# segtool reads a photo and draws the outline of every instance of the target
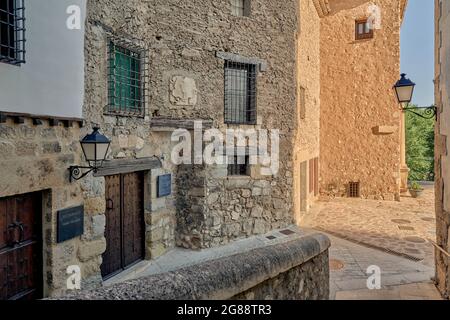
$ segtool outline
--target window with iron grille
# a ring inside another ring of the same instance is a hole
[[[357,20],[355,23],[355,36],[356,40],[368,39],[373,38],[374,34],[373,30],[370,25],[367,19],[362,19],[364,20]]]
[[[249,1],[251,0],[231,0],[231,6],[232,14],[235,16],[241,17],[244,16],[249,16]]]
[[[349,182],[348,195],[351,198],[359,198],[360,196],[360,183],[358,182]]]
[[[226,60],[225,63],[225,108],[224,113],[225,123],[232,124],[256,124],[256,88],[257,66],[254,64],[250,64],[237,62]]]
[[[249,164],[249,156],[247,155],[245,156],[236,156],[230,157],[232,162],[228,164],[228,176],[248,176],[249,174],[250,169]]]
[[[144,116],[145,108],[147,64],[145,51],[139,48],[132,48],[126,44],[113,40],[109,40],[108,69],[108,105],[105,113],[128,116]]]
[[[24,0],[0,0],[0,62],[3,62],[16,65],[20,65],[21,63],[25,63],[25,18],[24,13],[25,9],[24,4]]]

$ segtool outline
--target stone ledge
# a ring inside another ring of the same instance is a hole
[[[258,58],[248,57],[246,57],[239,55],[227,52],[222,52],[218,51],[217,53],[216,51],[216,57],[225,60],[227,60],[239,63],[260,65],[259,66],[259,72],[263,72],[267,71],[267,65],[268,65],[266,61]]]
[[[174,271],[141,278],[93,290],[79,292],[57,299],[68,300],[196,300],[219,299],[229,299],[281,274],[304,264],[328,250],[330,243],[329,238],[320,233],[313,233],[286,243],[255,249],[251,251],[191,266]]]
[[[196,121],[201,121],[203,131],[204,130],[213,128],[213,120],[209,119],[185,119],[167,118],[159,117],[157,118],[152,118],[150,122],[150,126],[152,131],[159,131],[163,132],[166,131],[171,132],[177,129],[181,129],[194,130],[194,125]]]
[[[141,171],[147,171],[160,168],[162,167],[161,161],[155,157],[149,157],[151,158],[128,159],[121,159],[109,160],[104,162],[102,167],[94,174],[95,177],[99,177],[111,175],[128,173],[132,172]]]

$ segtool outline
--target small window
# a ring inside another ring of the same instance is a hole
[[[232,14],[235,16],[241,17],[245,16],[249,16],[249,0],[231,0],[231,6]]]
[[[365,20],[358,20],[355,22],[356,30],[355,29],[356,40],[368,39],[373,38],[374,34],[373,30],[370,25],[370,24],[367,19],[363,19]]]
[[[25,11],[23,0],[0,0],[0,62],[3,62],[16,65],[20,65],[21,63],[25,63],[25,24],[24,9]]]
[[[236,156],[230,157],[232,162],[228,164],[228,176],[248,176],[250,171],[249,162],[249,156],[248,155],[244,156]]]
[[[108,82],[108,106],[106,112],[112,114],[131,116],[144,116],[145,82],[145,78],[147,67],[144,51],[134,48],[132,49],[110,40],[109,45]]]
[[[225,61],[225,108],[224,113],[225,123],[232,124],[256,124],[256,85],[257,69],[255,64],[249,64],[230,61]]]
[[[360,183],[358,182],[349,182],[348,195],[351,198],[359,198],[360,196]]]

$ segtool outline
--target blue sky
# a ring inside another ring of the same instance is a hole
[[[416,83],[415,91],[412,103],[422,106],[429,106],[434,104],[434,86],[433,82],[434,76],[434,1],[428,0],[409,0],[409,2],[401,32],[401,71],[408,74],[409,78]]]

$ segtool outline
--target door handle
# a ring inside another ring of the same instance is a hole
[[[114,202],[113,200],[109,198],[109,199],[106,200],[106,209],[110,210],[114,210]]]
[[[11,230],[14,232],[18,227],[19,229],[19,241],[16,241],[14,238],[14,241],[10,242],[10,244],[8,245],[13,246],[22,243],[24,239],[24,225],[22,222],[18,221],[15,222],[7,226],[9,231]]]

